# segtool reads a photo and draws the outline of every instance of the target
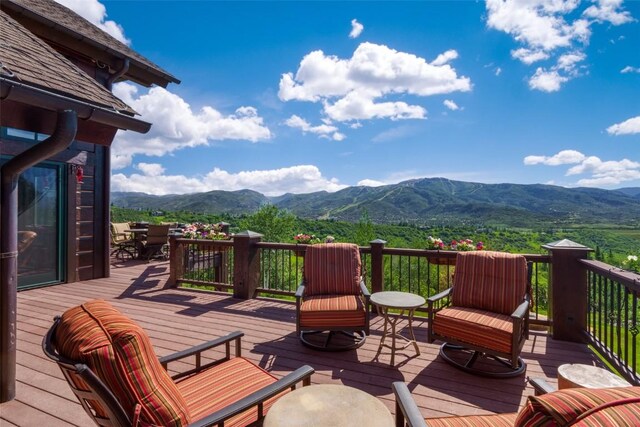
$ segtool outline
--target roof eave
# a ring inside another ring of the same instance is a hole
[[[52,111],[58,111],[64,109],[71,109],[76,111],[79,119],[90,121],[125,130],[130,130],[141,133],[147,133],[151,127],[150,123],[140,120],[117,111],[48,91],[22,83],[0,77],[0,101],[6,99],[40,107],[41,108]]]

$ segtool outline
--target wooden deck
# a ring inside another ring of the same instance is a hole
[[[142,325],[149,334],[159,355],[164,355],[236,330],[244,330],[243,355],[277,376],[281,376],[303,364],[310,364],[316,371],[311,382],[341,384],[358,388],[378,397],[393,413],[394,403],[391,387],[392,381],[406,381],[425,417],[517,411],[533,390],[525,384],[525,377],[504,380],[488,379],[465,374],[451,367],[437,357],[439,346],[426,344],[426,322],[418,317],[414,322],[422,355],[413,358],[412,347],[396,355],[396,367],[389,367],[389,355],[384,353],[374,361],[382,327],[382,317],[372,317],[372,332],[365,345],[356,351],[333,353],[316,352],[303,347],[295,337],[295,310],[293,304],[266,299],[238,300],[226,294],[167,288],[168,262],[152,262],[113,267],[110,278],[37,289],[18,293],[18,335],[17,398],[0,406],[0,423],[4,426],[88,426],[93,424],[75,399],[56,365],[45,357],[41,349],[41,341],[54,316],[73,306],[94,298],[104,298]],[[533,331],[523,350],[523,356],[528,365],[527,376],[545,377],[554,385],[558,366],[564,363],[597,363],[585,345],[556,341],[546,337],[546,333]]]

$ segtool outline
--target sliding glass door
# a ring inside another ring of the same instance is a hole
[[[62,164],[42,164],[31,168],[20,175],[18,187],[18,288],[23,289],[61,282],[64,278],[64,252],[63,248],[64,218],[64,179],[66,175]]]

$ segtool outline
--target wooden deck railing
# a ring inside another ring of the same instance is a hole
[[[550,332],[554,339],[581,342],[589,342],[617,369],[632,383],[640,384],[637,372],[640,358],[638,343],[640,328],[639,310],[640,275],[624,271],[603,263],[586,259],[590,249],[572,242],[562,241],[543,246],[550,251],[548,255],[526,254],[527,261],[533,262],[531,323],[550,327]],[[302,278],[303,258],[307,245],[261,242],[261,235],[247,231],[234,236],[233,241],[194,240],[171,238],[170,284],[195,286],[218,290],[231,290],[236,297],[247,299],[256,297],[260,294],[292,298]],[[414,249],[387,248],[383,240],[373,240],[369,246],[360,247],[365,282],[372,292],[385,290],[406,291],[429,297],[450,286],[455,268],[456,252]]]
[[[608,362],[629,381],[634,384],[640,384],[640,377],[637,372],[640,362],[640,348],[638,344],[640,328],[640,274],[624,271],[599,261],[583,260],[581,262],[587,270],[587,285],[588,305],[586,334],[588,340]]]
[[[228,241],[191,240],[178,238],[171,241],[171,280],[176,285],[185,285],[209,288],[217,290],[233,289],[235,294],[243,293],[252,297],[258,294],[293,297],[302,279],[303,258],[307,245],[255,241],[252,245],[258,265],[257,283],[252,286],[234,278],[234,270],[237,266],[242,274],[246,273],[236,258],[241,252],[234,248],[235,242]],[[387,290],[412,292],[428,298],[451,286],[455,265],[456,252],[414,249],[387,248],[384,241],[376,240],[370,246],[360,247],[365,282],[372,292]],[[549,311],[549,269],[550,255],[525,255],[533,264],[532,292],[534,303],[531,313],[532,324],[550,325],[547,315]]]

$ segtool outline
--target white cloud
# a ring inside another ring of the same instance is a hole
[[[387,185],[387,184],[381,181],[379,181],[371,179],[364,179],[359,181],[356,185],[358,186],[377,187]]]
[[[625,121],[611,126],[607,128],[607,132],[612,135],[621,135],[636,134],[640,134],[640,115],[629,119]]]
[[[615,26],[634,21],[629,12],[622,10],[622,0],[592,0],[589,7],[579,0],[486,0],[487,26],[511,35],[520,47],[511,51],[512,57],[528,65],[541,61],[558,57],[557,63],[551,67],[539,68],[529,80],[529,88],[549,92],[559,91],[562,84],[580,75],[577,63],[586,60],[586,55],[582,52],[588,44],[592,33],[593,23],[609,22]],[[583,8],[581,14],[579,8]]]
[[[640,73],[640,67],[636,68],[637,67],[627,66],[620,71],[622,73]]]
[[[195,114],[188,103],[179,96],[160,87],[154,87],[146,93],[138,95],[138,87],[128,83],[115,84],[113,93],[141,114],[141,119],[153,124],[149,133],[141,134],[132,132],[118,131],[112,147],[112,168],[117,169],[130,165],[135,154],[144,154],[152,156],[161,156],[185,148],[206,145],[215,140],[244,140],[255,142],[271,138],[271,133],[254,107],[240,107],[232,114],[226,116],[211,106],[205,106]]]
[[[496,76],[500,76],[502,72],[502,68],[501,67],[497,67],[495,70],[495,74]]]
[[[157,175],[159,171],[164,172],[163,166],[156,164],[138,164],[137,168],[143,173],[135,173],[128,176],[120,173],[112,176],[111,183],[113,191],[133,191],[150,193],[155,195],[180,194],[218,190],[224,190],[231,191],[245,189],[257,191],[269,196],[274,196],[286,193],[305,193],[317,191],[325,191],[334,192],[347,187],[334,178],[330,179],[324,177],[318,167],[311,165],[302,165],[270,170],[264,170],[244,171],[233,173],[217,168],[203,176],[189,177],[182,175]],[[150,178],[153,179],[153,186],[149,185]]]
[[[346,121],[379,118],[389,118],[393,120],[408,119],[418,119],[425,118],[427,111],[423,107],[416,105],[410,105],[402,101],[394,102],[385,102],[375,103],[368,94],[354,90],[333,104],[325,103],[324,108],[325,113],[334,120],[339,121]]]
[[[519,48],[511,51],[512,58],[518,59],[522,62],[528,65],[541,60],[546,60],[551,56],[543,50],[536,50],[524,48]]]
[[[296,100],[300,101],[321,102],[326,116],[335,121],[362,120],[376,118],[404,119],[411,118],[425,118],[426,110],[418,105],[411,105],[403,101],[376,102],[379,98],[405,94],[420,96],[425,96],[471,90],[471,83],[469,78],[458,75],[448,62],[458,56],[456,51],[448,51],[438,56],[433,63],[410,53],[400,52],[383,45],[368,43],[361,43],[349,59],[342,59],[335,56],[326,55],[321,51],[314,51],[304,56],[295,75],[290,72],[282,75],[279,87],[279,98],[284,101]]]
[[[458,58],[458,54],[457,51],[453,50],[448,50],[443,53],[438,55],[435,60],[431,63],[431,65],[436,66],[441,66],[446,64]]]
[[[561,84],[569,80],[568,78],[560,75],[557,70],[548,71],[542,68],[538,68],[533,76],[529,80],[529,86],[531,89],[535,89],[546,92],[554,92],[560,90]]]
[[[454,101],[450,100],[446,99],[448,100],[444,100],[443,103],[448,109],[455,111],[460,109],[460,108]]]
[[[618,9],[622,6],[623,0],[594,0],[596,4],[589,7],[583,12],[584,16],[591,18],[599,22],[608,22],[614,25],[619,25],[631,22],[634,20],[628,11],[619,11]]]
[[[165,168],[160,164],[142,163],[143,162],[136,164],[136,168],[143,172],[144,175],[152,177],[161,176],[165,172]]]
[[[579,179],[576,184],[580,186],[601,187],[618,185],[624,182],[636,180],[640,179],[640,162],[633,161],[628,159],[623,159],[619,161],[603,161],[599,158],[595,156],[587,156],[575,150],[564,150],[553,156],[527,156],[524,160],[525,165],[531,165],[542,164],[552,166],[574,164],[574,166],[570,167],[564,175],[571,176],[589,174],[589,177]]]
[[[487,23],[489,27],[502,31],[514,36],[515,40],[538,49],[551,50],[556,48],[570,45],[572,40],[577,37],[573,28],[562,18],[562,14],[572,12],[578,5],[578,0],[569,0],[565,1],[559,0],[554,1],[534,0],[525,1],[503,0],[487,0],[486,5],[488,12]]]
[[[576,72],[576,65],[586,59],[586,55],[583,53],[578,51],[574,51],[560,56],[557,63],[557,68],[565,71],[572,75]]]
[[[312,126],[304,119],[296,115],[292,115],[290,118],[285,121],[285,125],[293,128],[297,128],[301,129],[304,133],[308,132],[316,134],[322,137],[331,138],[337,141],[341,141],[347,137],[338,131],[338,128],[332,125],[326,123],[331,123],[328,121],[324,124],[316,126]]]
[[[360,36],[364,28],[364,26],[355,19],[352,19],[351,24],[352,28],[349,37],[354,39]]]
[[[98,0],[54,0],[72,10],[94,25],[101,29],[126,45],[130,45],[130,40],[125,37],[123,28],[119,24],[112,20],[107,20],[106,7]]]
[[[554,155],[549,157],[545,156],[538,156],[532,155],[525,157],[524,162],[525,165],[531,165],[542,164],[546,165],[553,166],[568,164],[574,164],[579,163],[585,160],[586,156],[583,154],[575,150],[563,150]]]

